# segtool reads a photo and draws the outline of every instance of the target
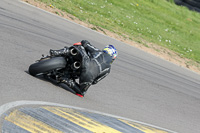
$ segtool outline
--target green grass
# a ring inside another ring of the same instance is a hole
[[[129,39],[139,42],[143,42],[143,40],[163,46],[172,50],[180,54],[181,56],[186,57],[200,63],[200,14],[196,12],[190,11],[185,7],[181,7],[174,4],[171,0],[168,2],[165,0],[107,0],[38,0],[55,7],[73,15],[81,20],[81,21],[88,22],[99,27],[109,30],[120,35],[127,35]]]

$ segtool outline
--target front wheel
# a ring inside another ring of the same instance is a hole
[[[35,63],[31,65],[30,65],[29,69],[29,73],[33,76],[36,76],[37,75],[46,73],[56,69],[61,69],[66,67],[66,61],[64,57],[53,57],[55,58],[46,59],[48,60],[43,60],[39,62]]]

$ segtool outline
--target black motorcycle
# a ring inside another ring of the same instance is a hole
[[[81,48],[82,46],[75,45],[68,48],[69,52],[67,55],[63,56],[45,56],[43,55],[41,59],[36,61],[37,62],[29,66],[29,73],[33,76],[42,76],[46,79],[51,81],[53,83],[60,86],[65,89],[75,94],[75,91],[73,90],[64,83],[60,81],[62,80],[60,79],[66,78],[70,79],[74,81],[80,76],[81,68],[83,53],[81,52]]]

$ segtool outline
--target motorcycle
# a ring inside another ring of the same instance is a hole
[[[69,52],[70,53],[64,56],[54,56],[48,55],[46,56],[42,55],[42,58],[36,61],[36,63],[30,65],[28,70],[30,75],[35,76],[35,77],[42,76],[46,79],[51,81],[53,83],[75,94],[76,94],[76,92],[65,84],[66,83],[61,82],[61,79],[64,77],[70,79],[74,81],[79,78],[81,70],[81,68],[83,53],[81,50],[81,47],[83,46],[74,45],[68,48]]]

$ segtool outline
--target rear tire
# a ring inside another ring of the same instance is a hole
[[[49,72],[56,69],[61,69],[66,67],[66,61],[64,57],[53,57],[55,58],[46,59],[48,60],[43,60],[39,62],[35,63],[31,65],[30,65],[29,69],[29,73],[33,76],[40,75],[38,74],[43,74],[47,72]]]

